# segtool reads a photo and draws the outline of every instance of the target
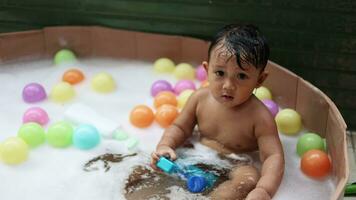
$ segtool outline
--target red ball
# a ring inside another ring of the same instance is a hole
[[[314,149],[315,150],[310,150],[303,154],[301,161],[301,168],[303,172],[304,173],[309,176],[315,178],[321,178],[325,176],[330,172],[331,168],[331,163],[329,158],[327,154],[324,152],[320,150]]]

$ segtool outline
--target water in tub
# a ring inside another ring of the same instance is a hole
[[[155,199],[207,199],[206,194],[190,194],[185,188],[184,183],[170,177],[150,171],[149,162],[149,156],[162,135],[163,130],[154,122],[150,127],[142,129],[133,127],[129,121],[129,114],[133,107],[140,104],[144,104],[153,108],[153,99],[150,95],[150,88],[153,82],[160,79],[168,80],[173,84],[177,81],[172,75],[154,74],[151,63],[132,61],[101,59],[87,59],[79,62],[55,66],[48,60],[32,62],[19,62],[11,64],[2,65],[0,69],[0,141],[4,141],[8,137],[17,135],[18,130],[22,124],[22,118],[26,109],[35,106],[41,107],[48,113],[50,120],[45,128],[61,120],[69,120],[65,113],[75,104],[83,105],[96,114],[101,119],[106,119],[111,127],[115,125],[129,134],[129,139],[121,141],[108,138],[111,130],[106,131],[98,146],[89,150],[82,150],[72,146],[65,148],[54,148],[46,143],[30,150],[28,160],[18,165],[8,165],[0,162],[0,199],[9,200],[24,200],[28,199],[47,200],[79,199],[84,200]],[[286,171],[281,185],[273,200],[293,200],[301,199],[301,194],[304,200],[329,199],[335,188],[329,176],[321,181],[308,178],[299,169],[300,160],[295,151],[296,137],[281,136],[286,160]],[[85,81],[73,86],[76,94],[73,100],[63,104],[56,103],[49,99],[41,102],[29,104],[24,102],[22,98],[22,90],[26,84],[33,82],[42,83],[48,95],[54,85],[60,81],[64,72],[71,68],[78,68],[85,74]],[[214,171],[222,177],[226,177],[227,170],[232,165],[228,160],[220,158],[215,152],[192,140],[193,145],[188,145],[179,151],[179,155],[187,158],[186,162]],[[116,90],[111,93],[103,94],[93,91],[90,85],[90,81],[94,75],[101,72],[109,73],[114,79],[116,84]],[[245,155],[240,157],[234,157],[241,162],[253,162],[258,164],[258,157],[253,155]],[[136,147],[128,148],[128,142],[136,139],[140,142]],[[95,117],[85,122],[104,123],[100,120],[96,122]]]

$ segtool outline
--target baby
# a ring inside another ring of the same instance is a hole
[[[211,193],[211,199],[224,200],[243,200],[264,200],[271,199],[279,187],[284,171],[284,158],[282,146],[280,141],[273,116],[260,100],[253,95],[253,90],[261,85],[266,78],[268,74],[264,69],[267,63],[269,55],[269,47],[264,37],[257,28],[251,25],[242,26],[234,25],[228,25],[218,32],[211,42],[208,53],[208,60],[202,63],[208,74],[209,86],[198,90],[192,94],[182,111],[171,126],[166,129],[156,149],[152,154],[152,167],[156,169],[156,164],[160,156],[168,157],[173,160],[177,158],[175,149],[184,143],[186,139],[192,136],[193,129],[197,125],[199,130],[201,143],[223,154],[242,153],[259,150],[260,158],[262,165],[261,172],[249,165],[233,167],[229,175],[229,180],[222,183]]]

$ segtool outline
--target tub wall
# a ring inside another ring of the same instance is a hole
[[[31,60],[48,58],[52,58],[55,52],[63,48],[68,48],[73,50],[78,57],[108,57],[126,59],[138,59],[142,60],[153,61],[159,57],[170,57],[176,62],[189,62],[193,64],[198,64],[207,59],[207,51],[209,43],[201,40],[177,36],[172,36],[135,32],[97,27],[51,27],[40,30],[22,32],[8,33],[0,35],[0,62],[4,63],[9,62],[15,62],[21,60]],[[304,126],[309,130],[317,133],[326,138],[329,152],[332,159],[333,170],[332,175],[337,186],[336,190],[331,199],[334,200],[343,198],[343,192],[348,176],[349,172],[346,147],[346,125],[339,111],[333,102],[323,93],[318,88],[277,64],[270,61],[266,69],[270,74],[264,85],[270,88],[273,93],[274,99],[280,106],[296,109],[302,116]]]

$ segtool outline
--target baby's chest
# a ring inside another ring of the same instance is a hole
[[[252,123],[241,120],[237,120],[233,119],[227,120],[222,120],[217,118],[209,117],[199,120],[198,121],[198,125],[201,136],[214,140],[227,147],[238,150],[244,149],[248,149],[255,146],[257,143],[254,132]]]

